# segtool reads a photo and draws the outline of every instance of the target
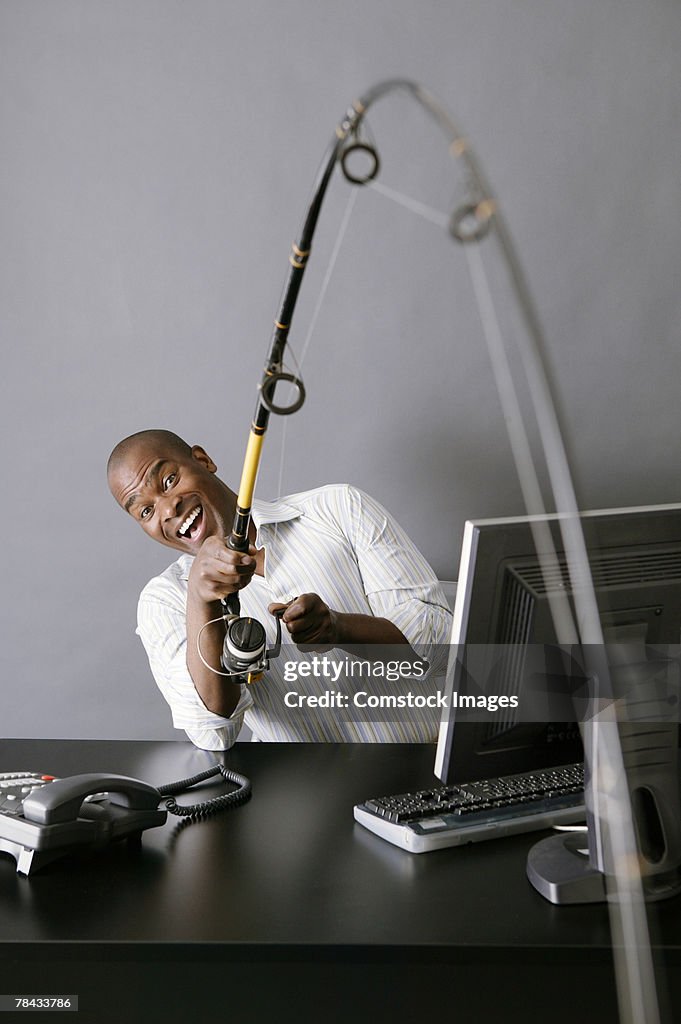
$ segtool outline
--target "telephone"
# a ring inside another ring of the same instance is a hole
[[[60,779],[53,776],[27,771],[0,773],[0,852],[8,853],[16,859],[18,873],[28,876],[54,859],[83,847],[100,848],[115,840],[139,838],[145,829],[164,825],[168,812],[183,817],[187,823],[203,819],[221,810],[242,803],[250,797],[251,787],[248,778],[217,764],[198,775],[158,788],[136,779],[109,773],[88,773]],[[196,805],[178,805],[173,796],[219,773],[227,781],[237,784],[238,789]],[[165,799],[165,810],[158,807]]]

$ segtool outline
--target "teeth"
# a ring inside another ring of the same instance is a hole
[[[180,527],[178,533],[180,536],[184,536],[202,510],[201,506],[197,505],[188,515]]]

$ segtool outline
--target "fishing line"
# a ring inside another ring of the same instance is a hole
[[[380,182],[375,178],[367,184],[372,190],[402,206],[423,219],[445,230],[448,228],[450,217],[442,212],[418,200],[412,198]]]
[[[301,350],[301,354],[297,364],[300,371],[308,350],[309,346],[335,267],[342,243],[345,237],[350,219],[358,194],[358,189],[352,188],[349,193],[344,214],[321,287],[319,296],[314,309],[306,337]]]
[[[196,637],[196,651],[201,661],[206,668],[216,675],[229,678],[237,678],[239,674],[232,672],[224,672],[216,669],[208,663],[201,650],[200,642],[204,631],[210,626],[219,623],[225,623],[224,616],[219,616],[208,621],[201,626]]]
[[[308,351],[345,236],[359,191],[353,187],[350,191],[343,216],[302,347],[300,356],[297,360],[289,339],[288,349],[298,377],[302,376],[302,366]],[[424,203],[379,182],[375,178],[367,182],[368,186],[384,197],[441,229],[446,229],[450,218],[444,213]],[[282,428],[280,452],[276,492],[278,497],[282,497],[287,441],[288,417],[284,417]],[[277,522],[274,529],[274,539],[277,540],[279,523]]]
[[[345,209],[318,296],[301,350],[300,358],[297,359],[289,341],[288,349],[295,367],[297,377],[302,378],[302,366],[306,357],[335,267],[354,207],[358,192],[357,188],[351,188],[349,194]],[[284,417],[283,421],[276,491],[277,498],[282,497],[287,438],[288,417]],[[274,525],[274,538],[275,544],[278,537],[279,521]]]

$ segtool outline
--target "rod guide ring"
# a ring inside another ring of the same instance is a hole
[[[259,388],[261,401],[271,413],[279,415],[289,415],[299,410],[305,402],[305,388],[301,379],[290,373],[282,371],[275,371],[268,376],[260,383]],[[288,406],[276,405],[272,399],[274,389],[279,382],[288,382],[296,388],[297,393]]]
[[[481,240],[487,233],[491,225],[491,217],[494,210],[493,202],[483,200],[482,202],[468,202],[461,205],[452,213],[449,224],[449,232],[454,238],[463,243]]]
[[[380,160],[377,152],[375,148],[367,143],[357,141],[350,144],[344,148],[340,156],[340,165],[343,174],[348,181],[354,184],[363,185],[373,180],[378,174],[380,167]],[[362,175],[358,175],[350,171],[346,162],[349,156],[358,153],[367,154],[371,161],[368,171]]]

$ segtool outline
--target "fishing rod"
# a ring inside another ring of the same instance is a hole
[[[356,186],[366,185],[376,177],[381,166],[376,148],[361,133],[365,114],[375,101],[396,90],[407,90],[448,134],[452,156],[464,158],[469,198],[452,214],[449,231],[460,241],[479,240],[487,231],[495,208],[466,140],[456,129],[446,112],[430,93],[414,82],[403,79],[393,79],[376,84],[350,106],[338,125],[321,165],[299,235],[292,244],[289,256],[289,268],[258,389],[243,465],[232,528],[226,543],[233,551],[248,551],[252,504],[265,436],[271,414],[286,416],[298,411],[306,399],[302,378],[284,369],[284,356],[295,307],[310,253],[314,234],[325,195],[334,170],[338,163],[346,180]],[[279,652],[281,643],[281,623],[278,615],[275,645],[268,652],[264,627],[257,620],[240,616],[240,603],[238,591],[223,599],[223,617],[227,625],[226,649],[230,674],[246,676],[249,682],[259,678]],[[286,404],[276,404],[276,387],[284,382],[294,389],[293,399]],[[352,169],[351,163],[358,155],[369,163],[363,174]]]
[[[450,217],[449,232],[460,243],[480,242],[493,226],[527,330],[527,338],[518,341],[522,367],[527,381],[568,566],[575,615],[566,596],[548,585],[547,594],[559,643],[582,642],[594,655],[592,676],[610,693],[610,680],[600,619],[574,487],[545,365],[543,335],[531,296],[509,234],[474,153],[443,107],[421,85],[405,79],[392,79],[376,84],[352,104],[338,125],[321,166],[298,239],[292,243],[288,273],[258,391],[242,471],[232,529],[226,544],[234,551],[248,551],[252,501],[270,414],[291,415],[300,409],[306,397],[302,378],[284,369],[284,355],[293,316],[321,207],[336,164],[350,184],[365,186],[377,176],[381,164],[375,147],[361,135],[365,114],[375,101],[396,90],[406,91],[426,110],[448,137],[450,155],[459,161],[469,195]],[[615,956],[618,995],[623,1022],[660,1021],[640,875],[626,870],[638,857],[631,808],[616,721],[596,714],[583,725],[587,785],[589,868],[606,879],[614,938],[623,951]],[[542,574],[548,580],[558,560],[523,419],[481,266],[471,254],[477,246],[464,245],[526,509],[530,518]],[[227,625],[225,669],[237,678],[255,681],[278,653],[282,636],[279,617],[275,647],[267,652],[264,626],[255,620],[241,617],[238,593],[223,598],[223,616]],[[293,388],[294,396],[287,405],[275,402],[277,386],[285,382]],[[350,159],[359,154],[370,163],[362,175],[351,170]],[[615,779],[614,784],[602,786],[605,778]]]
[[[299,410],[305,401],[305,388],[301,378],[285,370],[283,359],[293,315],[322,205],[334,169],[338,163],[347,181],[358,186],[366,185],[376,177],[381,166],[376,147],[360,135],[365,114],[375,101],[396,90],[407,90],[445,130],[450,138],[450,147],[454,156],[463,157],[467,165],[469,198],[452,216],[450,232],[462,241],[482,238],[488,229],[494,206],[466,141],[457,131],[445,111],[430,93],[414,82],[401,78],[378,83],[353,103],[337,127],[321,166],[298,238],[293,242],[289,256],[289,268],[261,379],[258,385],[257,399],[245,454],[232,530],[227,542],[231,550],[247,552],[253,495],[270,414],[289,415]],[[286,382],[294,389],[294,398],[286,405],[275,403],[276,388]],[[368,169],[362,173],[352,170],[350,161],[358,155],[369,161]],[[227,599],[228,614],[239,615],[239,600],[237,592]]]

